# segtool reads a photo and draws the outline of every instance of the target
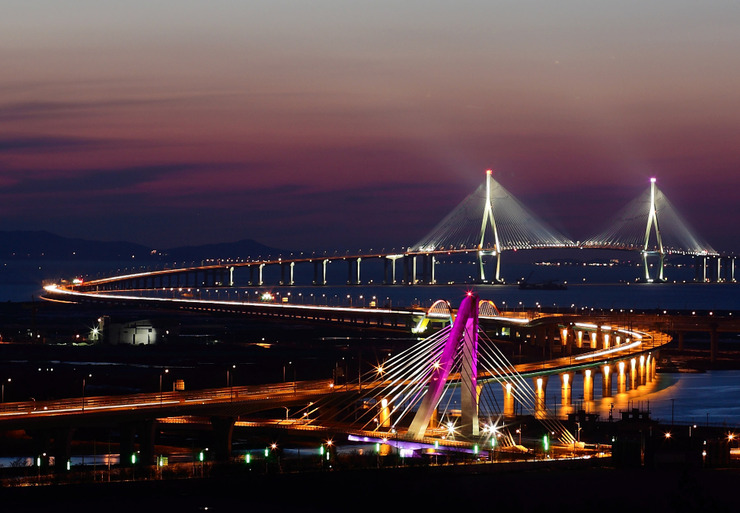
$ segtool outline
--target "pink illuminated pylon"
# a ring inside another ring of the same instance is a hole
[[[477,385],[478,318],[478,295],[469,292],[461,304],[445,344],[442,355],[439,361],[430,363],[434,368],[430,378],[428,389],[420,406],[408,430],[408,436],[412,439],[419,439],[423,438],[432,416],[442,396],[446,382],[452,369],[452,365],[460,344],[463,343],[463,359],[461,371],[461,386],[462,427],[469,434],[476,437],[479,433]]]

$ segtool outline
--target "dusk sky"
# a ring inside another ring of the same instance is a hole
[[[158,248],[252,238],[270,246],[288,249],[387,248],[413,244],[484,180],[485,169],[534,212],[572,238],[581,240],[601,230],[614,213],[649,187],[650,176],[698,233],[719,251],[740,251],[738,192],[740,185],[740,1],[480,1],[194,1],[4,0],[0,14],[0,230],[48,230],[65,236],[138,242]]]

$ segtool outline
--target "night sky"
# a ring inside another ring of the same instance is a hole
[[[159,248],[251,238],[284,249],[387,248],[413,244],[484,180],[485,169],[532,210],[574,239],[583,239],[601,230],[612,214],[647,188],[651,176],[698,233],[719,251],[738,251],[740,162],[740,2],[730,1],[463,1],[233,0],[192,1],[4,0],[0,14],[0,230],[48,230],[65,236],[138,242]]]

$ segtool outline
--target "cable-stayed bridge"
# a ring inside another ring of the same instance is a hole
[[[635,251],[641,253],[644,269],[643,280],[647,282],[664,282],[664,262],[667,255],[689,255],[695,257],[696,281],[735,281],[735,256],[723,257],[697,234],[685,221],[652,179],[648,190],[623,208],[601,232],[581,242],[575,242],[540,219],[494,179],[488,169],[485,181],[446,216],[426,235],[400,252],[373,252],[350,254],[318,254],[224,262],[130,273],[72,285],[74,289],[83,292],[149,289],[197,289],[203,287],[262,286],[266,283],[264,273],[267,268],[279,268],[279,285],[296,285],[295,266],[313,266],[313,285],[327,285],[329,263],[346,262],[346,285],[363,284],[362,262],[379,259],[383,264],[383,284],[437,284],[436,267],[445,259],[457,255],[469,255],[477,259],[477,273],[473,280],[477,283],[501,283],[502,252],[529,249],[576,248]],[[657,274],[651,277],[649,261],[658,258]],[[235,270],[247,270],[248,276],[235,277]],[[489,272],[490,260],[495,262],[495,268]]]
[[[195,424],[204,422],[212,426],[218,458],[231,458],[231,436],[235,426],[276,428],[348,435],[421,453],[442,446],[470,452],[501,449],[524,450],[515,430],[525,418],[533,418],[540,427],[530,425],[528,430],[542,440],[542,435],[570,453],[579,445],[578,435],[563,426],[564,414],[575,411],[573,388],[576,374],[582,374],[583,402],[594,402],[594,389],[601,389],[601,397],[612,397],[615,386],[618,395],[644,386],[655,379],[657,353],[671,338],[653,329],[621,322],[618,317],[605,318],[598,324],[575,322],[562,316],[549,316],[533,320],[502,317],[494,305],[470,292],[457,310],[439,305],[438,313],[450,316],[450,325],[379,363],[353,380],[346,374],[330,379],[191,391],[148,393],[118,396],[84,396],[57,400],[4,403],[0,406],[0,431],[22,428],[39,433],[39,442],[49,444],[48,433],[52,433],[53,443],[48,447],[60,471],[69,460],[73,433],[80,426],[118,426],[122,431],[120,445],[121,465],[133,465],[128,456],[139,452],[145,465],[153,465],[155,432],[160,425],[176,422]],[[514,365],[480,326],[481,318],[494,316],[513,329],[525,324],[544,331],[535,341],[558,350],[550,358]],[[560,382],[560,417],[548,409],[546,395],[548,380]],[[139,431],[139,451],[135,451],[134,432]],[[280,418],[268,417],[266,412],[280,411]]]

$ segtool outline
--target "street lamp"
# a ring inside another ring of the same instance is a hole
[[[84,412],[85,403],[86,379],[86,377],[83,377],[82,384],[82,411]],[[93,374],[89,374],[87,377],[91,378]]]
[[[162,396],[163,386],[163,375],[168,373],[169,371],[170,370],[166,369],[159,375],[159,390],[160,402],[160,406],[162,406],[163,400]]]
[[[231,370],[227,368],[226,375],[227,383],[227,387],[229,387],[230,391],[230,401],[233,400],[233,375],[232,371],[236,368],[236,364],[233,364]]]
[[[0,402],[4,403],[4,398],[5,386],[6,382],[3,382],[2,385],[2,392]],[[13,380],[10,378],[9,378],[7,379],[7,383],[9,383]]]

